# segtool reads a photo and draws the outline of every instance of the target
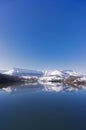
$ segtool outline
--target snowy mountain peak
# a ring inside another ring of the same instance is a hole
[[[19,76],[20,77],[27,78],[31,76],[40,77],[41,80],[51,81],[52,80],[61,80],[66,79],[71,76],[81,76],[81,75],[74,71],[70,70],[58,71],[60,70],[53,70],[43,71],[45,72],[41,71],[33,70],[23,69],[17,68],[13,68],[13,69],[3,72],[3,74],[14,76]]]
[[[62,76],[62,72],[57,70],[53,70],[55,71],[45,71],[45,74],[43,75],[48,76],[54,76],[59,75],[57,76]]]
[[[80,84],[84,83],[82,84],[86,84],[86,76],[78,74],[77,72],[71,70],[67,70],[61,71],[57,70],[51,71],[53,70],[48,71],[44,71],[43,73],[43,71],[31,70],[16,68],[14,68],[12,69],[1,73],[4,74],[14,76],[22,77],[22,78],[26,80],[24,81],[34,81],[34,80],[40,83],[44,83],[42,84],[52,82],[56,83],[54,82],[58,83],[56,82],[61,83],[66,83],[66,84],[70,82],[71,82],[71,84],[77,83],[77,84],[79,83]]]
[[[23,69],[17,68],[13,68],[13,69],[6,71],[2,74],[4,74],[16,76],[39,76],[43,75],[43,72],[34,70]]]
[[[16,76],[47,76],[45,77],[52,76],[64,77],[63,76],[65,77],[74,76],[78,76],[80,75],[76,72],[71,70],[67,70],[61,71],[57,70],[51,71],[53,70],[47,71],[43,71],[45,72],[41,71],[33,70],[23,69],[17,68],[13,68],[13,69],[2,72],[4,74]]]
[[[13,69],[3,72],[3,74],[12,75],[14,75],[12,74],[16,71]]]
[[[65,70],[61,72],[66,76],[79,76],[80,74],[72,70]]]

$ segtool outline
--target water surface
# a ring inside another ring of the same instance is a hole
[[[86,91],[84,87],[82,90],[82,87],[76,88],[68,86],[56,85],[45,85],[36,84],[32,85],[9,86],[6,88],[4,87],[0,89],[0,130],[86,130]]]

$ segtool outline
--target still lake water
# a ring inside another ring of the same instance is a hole
[[[86,130],[86,91],[84,88],[79,90],[76,88],[65,86],[60,86],[62,85],[57,86],[49,85],[41,85],[37,84],[36,85],[32,85],[12,86],[8,86],[8,88],[4,88],[0,89],[0,130]]]

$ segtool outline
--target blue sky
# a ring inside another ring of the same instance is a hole
[[[6,69],[14,67],[26,68],[37,69],[61,69],[59,70],[68,69],[72,69],[81,73],[86,73],[86,1],[84,0],[0,0],[0,69]]]

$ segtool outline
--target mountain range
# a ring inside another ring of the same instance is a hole
[[[22,81],[30,83],[33,82],[40,82],[38,83],[42,84],[50,82],[57,82],[66,84],[77,85],[86,85],[86,76],[84,75],[82,75],[74,71],[70,70],[62,70],[64,71],[55,70],[51,71],[53,70],[44,71],[30,70],[26,69],[14,68],[13,69],[1,71],[0,72],[1,73],[0,76],[2,75],[3,76],[4,74],[4,80],[2,80],[6,82],[8,80],[5,80],[5,76],[7,78],[8,75],[8,79],[11,78],[17,79],[18,82],[19,80]],[[1,82],[1,78],[0,80]],[[14,81],[16,81],[15,79]]]

